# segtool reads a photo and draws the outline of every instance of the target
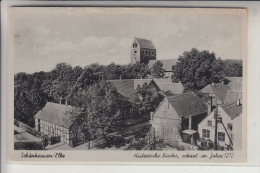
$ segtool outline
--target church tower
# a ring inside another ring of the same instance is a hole
[[[156,50],[152,42],[149,40],[137,38],[135,38],[131,46],[130,50],[131,64],[134,64],[139,61],[141,63],[148,64],[150,60],[156,60]]]

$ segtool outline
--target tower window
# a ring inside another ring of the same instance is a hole
[[[137,54],[137,51],[134,51],[134,56],[138,55]]]

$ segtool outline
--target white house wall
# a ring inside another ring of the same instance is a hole
[[[181,126],[181,117],[177,114],[173,108],[169,103],[167,99],[163,99],[165,100],[161,103],[156,111],[153,116],[152,123],[153,128],[154,126],[155,132],[155,136],[166,141],[171,140],[169,141],[177,140],[181,138],[180,134]]]
[[[240,131],[241,131],[241,116],[238,117],[233,120],[231,120],[231,119],[221,107],[219,107],[218,110],[218,116],[219,114],[221,118],[222,117],[223,124],[224,124],[227,130],[228,123],[230,123],[233,125],[232,134],[232,139],[234,150],[240,150],[241,148],[242,141],[241,137],[242,135]],[[203,129],[205,129],[210,131],[210,137],[204,139],[209,139],[213,142],[214,142],[215,134],[215,127],[214,110],[210,115],[205,118],[198,126],[198,131],[201,138],[202,138],[202,133]],[[229,145],[230,143],[229,137],[228,136],[226,132],[221,123],[218,123],[218,127],[216,131],[225,133],[225,140],[224,142],[220,141],[218,141],[218,144],[222,146],[225,146],[225,144]],[[212,121],[212,126],[208,126],[208,122],[209,120]]]

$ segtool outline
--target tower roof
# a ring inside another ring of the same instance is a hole
[[[135,38],[139,44],[141,48],[152,49],[156,49],[153,44],[152,41],[144,39],[139,38]]]

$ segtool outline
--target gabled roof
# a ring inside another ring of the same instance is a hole
[[[81,112],[82,109],[77,107],[74,107],[69,105],[59,104],[55,103],[47,102],[44,108],[38,112],[35,116],[35,118],[37,118],[53,124],[59,125],[60,126],[64,126],[65,128],[69,128],[73,123],[75,119],[74,117],[78,116]]]
[[[165,92],[169,91],[173,94],[182,94],[184,91],[184,86],[180,83],[157,83],[157,84],[161,90]]]
[[[153,78],[153,79],[157,84],[162,83],[172,83],[172,79],[170,78]]]
[[[181,95],[168,97],[166,98],[172,106],[177,113],[185,118],[189,118],[189,116],[196,116],[200,114],[208,112],[207,111],[207,106],[198,96],[193,93],[187,93]]]
[[[242,114],[242,104],[238,105],[237,106],[237,102],[235,101],[233,102],[231,102],[223,105],[222,107],[225,112],[229,115],[232,120]]]
[[[165,69],[166,72],[172,72],[172,67],[174,64],[175,66],[178,61],[178,59],[164,59],[162,60],[150,60],[148,64],[149,68],[152,68],[154,64],[158,61],[159,61],[163,64],[162,68]]]
[[[227,81],[227,85],[229,86],[231,90],[240,91],[242,91],[242,85],[243,77],[226,77]]]
[[[139,43],[141,49],[142,48],[151,49],[155,49],[155,47],[152,42],[152,41],[144,39],[139,38],[135,38],[138,43]]]
[[[224,104],[232,102],[237,100],[240,99],[242,100],[242,91],[239,91],[229,90],[224,101]]]
[[[132,102],[132,100],[133,102],[135,97],[134,84],[134,80],[136,79],[125,79],[121,80],[109,80],[110,82],[114,84],[116,88],[118,93],[124,98],[121,99],[127,100]]]
[[[35,143],[33,142],[37,143],[39,142],[39,143],[43,140],[40,138],[38,138],[30,134],[24,130],[19,127],[18,128],[15,124],[14,127],[14,133],[15,131],[14,138],[14,142],[17,143],[15,142],[20,143],[24,142],[27,143]]]
[[[133,102],[135,97],[135,90],[139,84],[141,88],[145,82],[148,85],[154,80],[150,79],[123,79],[121,80],[109,80],[110,82],[114,84],[117,90],[117,92],[123,97],[120,99],[131,101],[129,102]]]
[[[224,102],[225,98],[227,94],[228,90],[230,90],[230,87],[221,83],[215,83],[214,85],[210,84],[203,88],[200,92],[205,93],[209,93],[213,94],[222,102]]]
[[[147,83],[148,86],[152,81],[152,79],[135,79],[134,82],[134,89],[136,89],[139,84],[141,88],[145,82],[146,83]]]

